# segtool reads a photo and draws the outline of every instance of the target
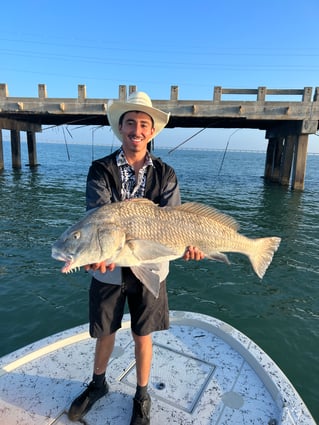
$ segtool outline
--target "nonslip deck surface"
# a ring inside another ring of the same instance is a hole
[[[251,424],[256,425],[316,425],[306,407],[289,381],[267,355],[247,337],[227,324],[211,317],[195,313],[173,311],[171,315],[171,325],[169,330],[155,333],[153,361],[149,388],[152,399],[151,425],[177,424],[182,425],[194,424],[229,425]],[[1,393],[0,408],[1,424],[12,425],[68,425],[72,423],[67,418],[66,412],[72,400],[84,390],[83,383],[91,380],[95,341],[90,338],[87,332],[87,324],[65,331],[24,348],[1,359],[0,389]],[[84,423],[88,425],[129,425],[136,382],[135,374],[134,351],[128,315],[122,329],[117,333],[116,344],[107,372],[107,377],[110,388],[109,394],[99,400],[84,418]]]

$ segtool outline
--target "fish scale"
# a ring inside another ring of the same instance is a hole
[[[138,203],[133,203],[130,209],[126,209],[123,215],[120,215],[119,220],[129,235],[135,235],[132,237],[142,237],[142,239],[152,239],[164,244],[174,247],[179,246],[184,247],[190,245],[190,241],[209,256],[209,248],[214,244],[219,247],[224,247],[227,251],[234,248],[234,241],[243,248],[245,243],[240,243],[242,236],[235,238],[233,229],[220,223],[216,226],[217,221],[213,218],[207,217],[197,213],[195,207],[192,214],[187,211],[177,209],[173,207],[159,208],[154,204],[147,203],[148,208],[142,207],[140,209]],[[135,215],[138,219],[126,219],[131,216],[128,212]],[[198,204],[199,207],[198,211],[202,212],[202,205]],[[227,240],[231,243],[227,246],[225,243]],[[205,210],[209,210],[206,206]],[[140,219],[144,216],[144,220]]]
[[[120,266],[130,267],[137,278],[157,296],[160,282],[159,264],[182,257],[189,246],[194,246],[204,253],[207,259],[222,261],[229,264],[226,252],[233,252],[242,254],[248,257],[256,274],[262,278],[271,262],[274,254],[278,248],[281,240],[279,237],[268,237],[252,239],[238,233],[238,224],[234,218],[224,214],[209,206],[198,203],[187,203],[173,207],[161,207],[146,199],[136,199],[106,205],[91,211],[81,220],[65,231],[52,247],[52,257],[65,262],[62,272],[68,272],[84,265],[105,261]]]

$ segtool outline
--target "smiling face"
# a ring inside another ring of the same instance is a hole
[[[121,134],[122,138],[122,144],[124,152],[127,155],[140,153],[146,153],[147,147],[148,142],[152,139],[154,132],[154,126],[152,118],[147,114],[143,112],[135,111],[129,111],[123,116],[122,120],[119,124],[119,130]]]

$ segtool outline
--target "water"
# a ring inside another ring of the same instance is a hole
[[[314,416],[319,422],[318,387],[319,365],[319,303],[318,299],[319,259],[319,179],[318,156],[308,156],[306,187],[303,193],[265,183],[263,178],[265,153],[228,152],[222,164],[223,152],[188,150],[179,150],[170,155],[167,150],[156,150],[155,154],[174,166],[180,182],[183,201],[194,200],[212,205],[236,218],[241,226],[241,232],[251,237],[279,235],[284,240],[262,282],[254,274],[246,257],[230,254],[231,266],[208,261],[192,262],[176,261],[172,263],[168,284],[170,309],[190,310],[214,316],[231,324],[249,336],[273,358],[296,387]],[[52,242],[71,224],[83,215],[85,207],[85,183],[87,171],[92,159],[92,146],[68,145],[70,160],[63,144],[38,144],[38,162],[42,165],[33,171],[24,165],[21,171],[11,170],[9,143],[4,143],[6,169],[0,175],[0,341],[0,355],[4,355],[29,343],[67,328],[87,322],[87,292],[90,278],[83,272],[66,275],[59,273],[61,265],[50,257]],[[110,147],[94,147],[94,158],[110,153]],[[22,145],[22,164],[28,163],[26,148]]]

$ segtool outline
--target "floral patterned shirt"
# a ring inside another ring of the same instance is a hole
[[[153,166],[153,162],[148,151],[147,153],[143,167],[139,171],[138,176],[136,181],[135,171],[133,167],[129,164],[126,158],[123,150],[121,149],[116,159],[120,172],[122,185],[121,194],[121,200],[123,201],[127,199],[138,198],[144,197],[146,182],[146,176],[148,166]]]

